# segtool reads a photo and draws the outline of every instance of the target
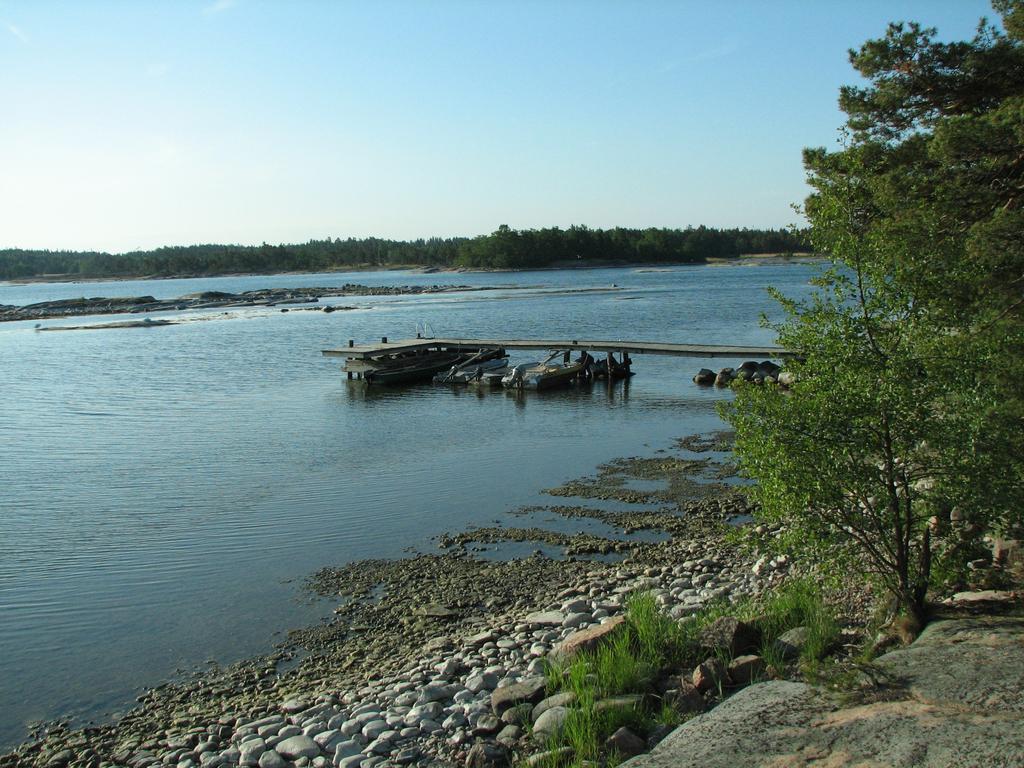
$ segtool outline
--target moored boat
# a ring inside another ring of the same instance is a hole
[[[585,369],[585,362],[581,360],[558,363],[551,361],[562,352],[556,352],[540,363],[528,363],[515,366],[502,379],[503,386],[510,389],[533,389],[538,390],[549,389],[568,384],[577,378]]]
[[[363,377],[366,382],[373,384],[389,385],[427,381],[433,376],[469,359],[473,354],[465,352],[444,350],[435,352],[429,351],[391,357],[372,358],[372,368],[364,373]]]
[[[440,372],[433,377],[434,383],[440,384],[463,385],[479,379],[486,374],[496,374],[500,377],[508,370],[508,359],[501,350],[497,350],[485,359],[482,354],[452,367],[447,371]]]

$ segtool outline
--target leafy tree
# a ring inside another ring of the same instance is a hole
[[[820,277],[818,295],[804,303],[781,299],[789,318],[778,327],[780,343],[803,356],[791,365],[797,381],[788,395],[776,389],[742,388],[724,415],[737,427],[737,449],[743,468],[758,481],[765,516],[787,522],[794,541],[827,543],[857,550],[883,581],[904,611],[922,616],[934,556],[961,565],[980,535],[1022,525],[1024,428],[1020,375],[1024,370],[1024,56],[1021,0],[997,1],[1006,33],[982,23],[972,41],[936,43],[934,30],[911,24],[891,24],[885,36],[850,52],[851,64],[870,84],[842,89],[840,102],[848,117],[845,145],[838,151],[806,150],[804,158],[813,192],[805,205],[813,247],[832,256],[834,266]]]

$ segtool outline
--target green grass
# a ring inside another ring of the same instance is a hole
[[[833,615],[827,606],[817,584],[809,579],[793,579],[761,600],[746,600],[731,604],[723,600],[708,605],[691,620],[680,624],[660,611],[654,598],[646,593],[631,595],[626,604],[626,622],[623,629],[593,652],[581,653],[569,663],[549,663],[546,668],[549,696],[560,691],[573,691],[577,698],[569,710],[562,733],[551,738],[546,746],[550,751],[567,745],[573,749],[573,757],[559,761],[572,767],[606,761],[608,766],[618,763],[618,756],[603,754],[604,741],[619,727],[626,725],[642,736],[658,724],[677,725],[687,717],[650,694],[658,678],[668,672],[687,672],[707,656],[698,643],[701,630],[720,617],[731,616],[758,624],[763,634],[761,654],[769,665],[781,670],[785,664],[774,644],[777,638],[787,630],[801,625],[810,629],[802,660],[808,664],[823,656],[839,632]],[[632,710],[593,711],[595,702],[608,697],[632,693],[645,694],[642,705]],[[728,663],[731,659],[724,654],[721,661]]]
[[[833,612],[825,602],[817,584],[811,578],[799,578],[790,580],[772,593],[761,604],[761,615],[758,622],[764,634],[764,642],[762,646],[762,655],[769,664],[776,662],[781,663],[781,659],[774,642],[787,630],[802,626],[808,629],[807,641],[801,653],[801,661],[810,664],[822,658],[838,636],[838,626]]]

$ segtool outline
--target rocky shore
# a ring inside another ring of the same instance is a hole
[[[584,495],[583,504],[549,507],[564,518],[589,518],[624,530],[658,529],[671,537],[661,541],[626,541],[589,534],[557,534],[551,540],[539,529],[493,528],[444,538],[449,551],[397,560],[363,561],[316,573],[308,582],[312,592],[339,600],[331,622],[294,632],[274,653],[146,691],[136,708],[111,724],[75,729],[56,723],[39,729],[34,740],[0,759],[0,766],[148,767],[217,768],[221,766],[345,768],[444,763],[482,765],[537,753],[539,746],[529,735],[534,704],[544,695],[544,661],[555,647],[577,633],[620,620],[628,594],[649,591],[665,613],[682,620],[710,602],[756,594],[782,580],[789,564],[740,551],[727,535],[730,521],[751,511],[738,490],[695,497],[691,486],[714,479],[717,462],[671,457],[614,461],[594,477],[551,492],[555,496]],[[585,498],[616,498],[628,478],[662,479],[669,490],[650,491],[644,501],[662,504],[658,509],[615,512],[587,508]],[[561,560],[534,554],[517,560],[484,559],[467,554],[470,544],[509,541],[542,541],[572,553]],[[613,562],[587,559],[589,553],[606,551],[625,556]],[[691,450],[720,446],[713,441],[686,443]],[[676,476],[686,466],[687,483]]]
[[[235,294],[217,291],[206,291],[169,299],[157,299],[152,296],[72,298],[18,306],[0,304],[0,322],[44,319],[62,317],[107,314],[142,313],[176,310],[225,308],[266,307],[282,305],[317,303],[321,298],[349,296],[377,296],[410,295],[468,291],[494,290],[494,287],[475,287],[463,285],[403,286],[369,286],[357,284],[347,284],[337,287],[280,288],[262,289]],[[322,311],[334,311],[337,307],[325,306]]]

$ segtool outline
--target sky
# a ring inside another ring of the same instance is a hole
[[[836,146],[843,117],[836,104],[839,86],[856,82],[846,51],[884,33],[888,21],[913,19],[938,28],[940,39],[968,39],[981,16],[996,17],[983,0],[763,0],[518,2],[243,0],[99,1],[0,0],[0,247],[122,251],[195,243],[301,242],[329,237],[446,237],[485,234],[504,224],[520,229],[583,224],[593,227],[779,227],[800,222],[792,207],[808,194],[800,156],[803,146]]]

